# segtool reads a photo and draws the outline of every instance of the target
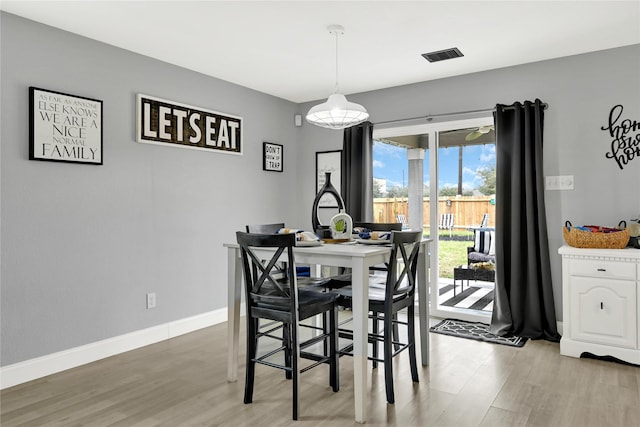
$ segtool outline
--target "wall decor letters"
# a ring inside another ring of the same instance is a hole
[[[266,142],[263,142],[263,170],[268,171],[272,171],[283,172],[283,145]]]
[[[103,165],[102,148],[102,101],[29,86],[29,160],[38,160]]]
[[[623,105],[616,105],[610,110],[607,127],[602,126],[600,130],[607,131],[612,139],[610,147],[611,151],[606,153],[606,158],[614,159],[621,170],[632,160],[640,158],[640,122],[628,119],[621,119],[623,111]]]
[[[137,94],[137,123],[136,142],[174,146],[231,154],[242,154],[242,117],[222,113],[141,94]]]

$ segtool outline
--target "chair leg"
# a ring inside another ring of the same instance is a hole
[[[329,316],[330,320],[329,331],[329,352],[331,358],[330,365],[330,384],[334,392],[339,391],[339,357],[338,348],[339,344],[338,323],[338,306],[335,305]]]
[[[282,338],[285,348],[284,352],[284,356],[285,366],[291,367],[291,341],[289,325],[284,323],[282,328],[283,338]],[[291,371],[285,371],[285,375],[286,379],[292,379],[292,375]]]
[[[255,366],[255,361],[257,346],[257,337],[258,319],[252,318],[247,321],[247,339],[246,362],[245,388],[244,403],[247,404],[252,403],[253,392],[254,388]]]
[[[385,378],[386,394],[388,403],[393,404],[394,400],[393,373],[393,368],[392,330],[393,316],[389,313],[385,313],[384,320],[384,358]]]
[[[327,312],[323,312],[322,315],[323,334],[327,335],[331,332],[329,330],[330,328],[330,324],[329,326],[330,320],[330,316]],[[323,356],[328,356],[329,354],[330,349],[330,345],[326,345],[328,344],[326,339],[324,340],[323,341]]]
[[[291,339],[289,342],[291,350],[292,385],[293,390],[292,391],[293,398],[292,407],[292,414],[293,420],[298,420],[299,408],[299,374],[300,376],[299,367],[299,339],[296,325],[290,325],[290,335]]]
[[[379,352],[378,351],[378,342],[375,338],[373,341],[372,353],[373,361],[372,360],[373,369],[376,369],[378,365],[378,361],[377,360]],[[377,312],[373,312],[372,321],[372,333],[375,337],[379,335],[379,318]],[[386,329],[385,332],[386,334]]]
[[[399,329],[397,321],[398,319],[398,315],[396,312],[393,316],[392,322],[393,326],[393,341],[397,343],[395,344],[394,345],[394,349],[397,351],[400,347],[399,340],[400,342],[399,335]]]
[[[412,304],[407,308],[408,320],[408,338],[409,350],[410,364],[411,374],[413,382],[419,382],[416,353],[415,336],[415,326],[414,305]]]

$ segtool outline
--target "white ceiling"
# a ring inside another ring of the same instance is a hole
[[[292,101],[303,102],[325,98],[335,90],[335,38],[325,29],[332,24],[344,25],[346,32],[339,40],[339,72],[340,92],[350,94],[622,46],[640,43],[640,1],[289,1],[5,1],[0,6],[5,11]],[[460,48],[465,57],[437,63],[428,63],[420,54],[452,47]]]

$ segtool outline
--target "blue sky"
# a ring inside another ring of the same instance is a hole
[[[407,185],[408,168],[407,149],[375,141],[373,152],[373,178],[387,179],[387,188],[394,186],[402,186],[404,173],[404,185]],[[495,144],[468,146],[463,149],[463,189],[470,189],[474,188],[482,182],[476,172],[479,168],[495,166]],[[459,149],[456,147],[440,149],[439,158],[439,188],[451,186],[457,187]],[[430,184],[428,152],[425,157],[424,168],[424,184]]]

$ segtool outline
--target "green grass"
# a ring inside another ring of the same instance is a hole
[[[445,241],[441,240],[439,243],[439,256],[440,272],[439,276],[445,278],[453,278],[453,270],[456,266],[467,264],[467,247],[472,246],[473,243],[469,241]]]
[[[450,240],[450,234],[448,230],[439,230],[439,258],[440,272],[439,276],[443,278],[453,278],[453,269],[458,266],[467,264],[467,247],[473,246],[473,233],[465,229],[454,229],[452,233],[453,238],[459,239],[464,238],[468,240]],[[428,237],[428,229],[424,237]]]

